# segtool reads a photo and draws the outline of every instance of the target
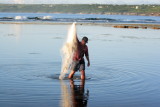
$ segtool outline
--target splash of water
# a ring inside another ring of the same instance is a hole
[[[68,32],[67,38],[66,41],[63,46],[61,50],[62,56],[62,63],[61,72],[59,78],[60,79],[64,79],[65,75],[67,74],[69,69],[70,69],[70,66],[73,60],[71,59],[73,59],[73,55],[74,53],[77,49],[77,46],[76,33],[77,35],[76,30],[76,23],[73,23],[70,28]]]

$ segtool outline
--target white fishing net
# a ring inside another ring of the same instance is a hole
[[[73,23],[69,29],[68,32],[67,38],[61,50],[62,56],[62,63],[61,72],[59,78],[60,79],[64,79],[65,75],[67,74],[70,69],[70,65],[72,64],[73,59],[73,55],[74,53],[77,49],[77,44],[76,33],[77,35],[76,30],[76,23]]]

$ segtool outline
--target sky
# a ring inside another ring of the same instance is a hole
[[[9,4],[7,3],[22,4],[160,4],[160,0],[0,0],[0,3],[5,3]]]

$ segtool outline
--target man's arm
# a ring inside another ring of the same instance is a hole
[[[90,64],[90,62],[88,50],[88,47],[85,48],[87,48],[85,54],[86,58],[88,62],[88,64],[87,64],[89,68]]]
[[[88,62],[87,66],[88,66],[89,68],[90,64],[89,56],[86,56],[86,58]]]

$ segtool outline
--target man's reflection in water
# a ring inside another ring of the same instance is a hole
[[[78,85],[76,85],[74,80],[71,79],[70,81],[71,95],[72,95],[71,98],[73,106],[74,107],[87,107],[87,104],[89,96],[89,91],[88,89],[85,93],[85,80],[81,80],[80,84]]]

